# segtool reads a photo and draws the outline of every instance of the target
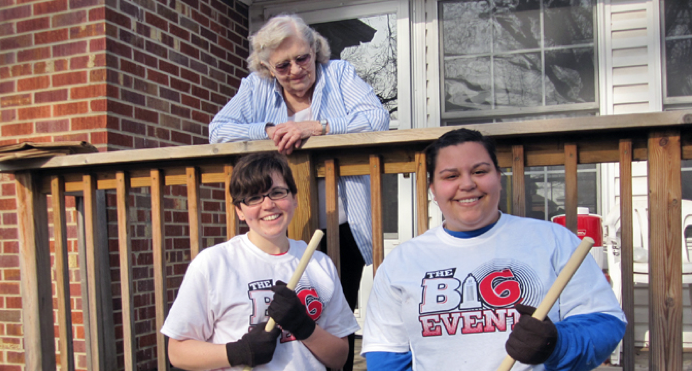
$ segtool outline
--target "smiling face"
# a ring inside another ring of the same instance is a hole
[[[290,94],[299,97],[303,97],[314,86],[316,79],[316,75],[315,54],[310,45],[299,37],[292,36],[285,39],[279,46],[270,56],[267,63],[272,74],[283,88],[285,94]],[[301,57],[306,55],[310,55],[310,62],[303,66],[296,62],[296,57]],[[288,71],[284,74],[277,72],[275,66],[280,66],[289,61]]]
[[[496,169],[490,156],[483,145],[477,142],[466,142],[461,144],[448,146],[439,150],[430,189],[446,220],[446,228],[453,231],[472,231],[494,223],[499,217],[498,209],[501,189],[500,172]]]
[[[287,197],[277,200],[272,200],[266,196],[259,205],[248,206],[242,203],[235,207],[240,220],[245,220],[251,230],[248,233],[248,238],[257,246],[264,251],[271,254],[284,253],[288,248],[288,241],[286,233],[290,222],[297,206],[297,201],[293,193],[289,193]],[[272,188],[261,194],[270,193],[272,189],[279,188],[289,188],[280,173],[274,172],[271,177],[272,179]]]

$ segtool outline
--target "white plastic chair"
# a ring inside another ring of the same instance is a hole
[[[648,269],[648,249],[649,243],[648,210],[647,201],[633,201],[633,248],[634,260],[633,269],[634,275],[633,279],[635,283],[649,284]],[[617,203],[610,213],[603,219],[604,241],[607,251],[608,268],[613,290],[617,298],[621,302],[622,283],[621,270],[620,207]],[[692,263],[690,259],[692,246],[687,245],[685,237],[685,229],[692,225],[692,200],[682,200],[681,209],[682,233],[682,244],[681,248],[682,258],[682,284],[692,284]],[[620,346],[618,346],[611,357],[611,364],[620,364]],[[690,286],[690,296],[692,300],[692,286]]]

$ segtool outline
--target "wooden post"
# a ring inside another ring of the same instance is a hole
[[[67,230],[65,216],[65,188],[64,179],[60,176],[51,176],[51,196],[53,216],[54,245],[55,257],[55,271],[56,289],[58,308],[59,345],[60,355],[60,364],[61,370],[74,370],[73,339],[72,330],[68,255],[67,240]]]
[[[384,259],[384,249],[382,203],[382,174],[383,170],[382,161],[379,155],[370,154],[370,173],[371,195],[372,234],[373,250],[373,275],[376,273],[377,269]]]
[[[325,177],[326,205],[327,227],[327,252],[335,265],[340,277],[341,275],[339,221],[338,194],[338,181],[339,175],[338,160],[334,159],[329,159],[325,161]]]
[[[574,233],[577,234],[577,205],[578,207],[577,165],[578,157],[576,144],[565,144],[564,148],[565,158],[565,226]]]
[[[19,231],[19,260],[22,279],[21,282],[24,343],[25,370],[56,370],[52,299],[50,255],[47,225],[47,213],[45,196],[40,193],[40,186],[36,175],[29,172],[15,173],[15,177]]]
[[[202,248],[202,236],[200,190],[200,176],[199,169],[195,167],[188,167],[186,170],[186,178],[188,205],[188,211],[190,238],[191,260],[195,258]]]
[[[315,172],[313,167],[310,153],[306,151],[293,152],[288,158],[289,166],[291,167],[298,190],[297,199],[298,205],[288,231],[289,237],[297,240],[310,241],[313,232],[318,226],[317,199],[317,192]]]
[[[416,209],[417,235],[420,235],[424,233],[428,230],[428,186],[426,166],[426,157],[425,152],[415,152],[416,176]]]
[[[227,237],[229,240],[237,234],[238,230],[238,224],[237,215],[232,200],[230,193],[230,183],[233,170],[233,165],[224,165],[224,171],[225,187],[224,191],[225,197],[226,217]]]
[[[634,363],[634,324],[635,320],[634,313],[634,299],[633,240],[632,199],[632,141],[629,139],[622,139],[619,144],[620,156],[620,198],[621,266],[620,272],[622,285],[621,290],[621,304],[628,322],[625,335],[623,341],[623,371],[634,371],[635,364]],[[609,233],[615,233],[615,231],[609,231]]]
[[[124,363],[125,371],[132,371],[136,370],[135,342],[134,313],[132,290],[132,268],[131,239],[129,213],[129,200],[130,178],[128,174],[119,170],[116,174],[117,212],[120,273],[120,278],[122,310],[123,341]]]
[[[524,173],[525,169],[524,153],[524,149],[523,145],[512,145],[512,194],[507,196],[512,198],[512,214],[517,216],[526,217],[525,185]]]
[[[165,178],[160,170],[156,169],[150,171],[151,181],[151,200],[152,208],[151,212],[153,261],[155,290],[154,291],[155,299],[157,351],[157,363],[159,371],[167,371],[169,367],[167,359],[166,344],[165,336],[160,332],[168,312],[167,299],[166,271],[164,213],[164,198]]]
[[[649,326],[651,343],[650,364],[650,371],[682,371],[682,282],[681,191],[681,147],[679,130],[651,131],[648,142],[649,231]]]

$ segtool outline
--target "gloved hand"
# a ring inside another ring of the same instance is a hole
[[[287,287],[285,282],[278,281],[271,289],[275,293],[273,299],[268,309],[268,315],[272,318],[284,329],[292,333],[297,340],[303,340],[308,338],[315,330],[315,323],[308,314],[304,305],[297,296],[295,292]]]
[[[226,344],[226,351],[230,366],[247,365],[252,367],[267,363],[271,361],[277,344],[277,339],[282,330],[276,327],[269,332],[265,331],[266,321],[258,324],[236,342],[230,342]]]
[[[519,322],[515,326],[507,341],[505,347],[508,354],[513,358],[521,363],[534,365],[544,363],[551,355],[556,347],[558,336],[558,332],[556,327],[548,317],[541,321],[531,317],[537,308],[520,304],[516,304],[516,309],[521,315]]]

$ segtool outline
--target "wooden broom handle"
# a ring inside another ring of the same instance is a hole
[[[543,300],[533,313],[532,317],[542,321],[546,316],[555,303],[566,286],[589,252],[594,243],[593,239],[589,237],[584,237],[554,282]],[[513,366],[515,361],[511,356],[507,355],[501,364],[497,371],[509,371]]]
[[[324,234],[321,230],[317,229],[314,233],[292,276],[287,284],[287,288],[293,290],[303,274],[311,258],[318,246]],[[265,327],[265,331],[270,332],[277,325],[274,319],[270,317]],[[252,367],[246,365],[243,371],[251,371]]]

